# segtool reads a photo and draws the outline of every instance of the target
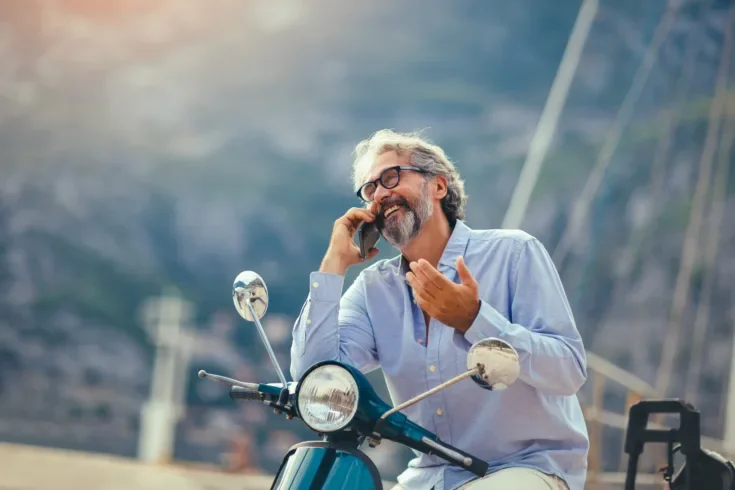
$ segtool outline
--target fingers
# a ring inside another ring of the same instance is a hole
[[[412,272],[406,272],[406,278],[409,283],[413,289],[416,297],[420,296],[430,301],[436,299],[436,290],[431,284],[427,284],[424,279],[418,276]]]
[[[353,207],[347,211],[344,215],[337,220],[337,223],[346,226],[353,235],[357,228],[363,221],[371,222],[375,220],[375,216],[369,209]]]
[[[341,219],[351,228],[355,229],[364,221],[371,222],[375,220],[375,216],[372,212],[367,209],[363,208],[355,208],[350,209]]]
[[[458,275],[464,285],[466,285],[475,288],[477,287],[477,283],[473,276],[466,265],[462,256],[457,258],[457,269]]]
[[[419,307],[431,317],[436,318],[437,314],[435,310],[435,301],[420,290],[414,290],[414,296]]]
[[[452,283],[443,275],[424,259],[421,259],[417,262],[413,262],[408,265],[425,286],[429,286],[430,285],[439,290],[447,289]]]

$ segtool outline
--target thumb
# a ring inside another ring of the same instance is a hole
[[[474,288],[478,287],[476,281],[467,267],[462,256],[457,258],[457,271],[460,279],[464,285],[469,286]]]

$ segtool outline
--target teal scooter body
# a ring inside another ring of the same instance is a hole
[[[335,490],[351,489],[358,490],[384,490],[378,470],[372,461],[362,452],[357,449],[344,445],[323,441],[311,441],[298,444],[292,447],[285,457],[283,463],[276,476],[272,489],[277,490],[307,490],[312,489]]]

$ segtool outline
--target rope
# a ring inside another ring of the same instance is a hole
[[[712,207],[708,233],[702,234],[707,243],[704,260],[704,266],[707,273],[704,281],[701,299],[698,304],[692,337],[692,355],[685,385],[685,399],[694,400],[697,394],[708,322],[710,317],[711,298],[714,281],[717,272],[714,268],[719,247],[720,228],[725,209],[726,195],[729,180],[730,156],[735,138],[735,98],[731,97],[730,102],[729,116],[720,147],[712,199]]]
[[[653,202],[657,203],[661,191],[665,164],[669,155],[671,137],[674,133],[673,129],[677,127],[681,119],[682,111],[693,77],[696,56],[701,48],[704,34],[699,35],[699,43],[695,42],[697,30],[693,29],[688,39],[686,50],[684,57],[682,75],[677,85],[675,101],[673,109],[663,114],[664,127],[657,147],[652,166],[651,177],[653,192]],[[700,19],[705,17],[711,7],[712,0],[710,0],[702,10],[704,11]]]
[[[617,114],[613,125],[608,134],[594,166],[580,195],[575,202],[570,219],[552,256],[558,267],[562,265],[572,245],[576,240],[589,211],[590,204],[599,188],[605,172],[620,141],[623,128],[627,123],[646,83],[652,69],[657,62],[659,50],[673,25],[680,6],[678,2],[670,0],[666,11],[663,15],[656,29],[654,37],[646,51],[643,61],[636,72],[632,83]]]
[[[674,361],[678,348],[682,318],[687,301],[692,274],[697,252],[704,205],[711,178],[712,163],[718,135],[725,106],[723,96],[725,92],[731,54],[732,26],[735,15],[735,7],[731,7],[725,33],[725,40],[717,75],[715,95],[710,105],[707,134],[699,165],[700,170],[685,235],[679,270],[677,276],[669,323],[666,331],[660,364],[657,375],[656,391],[661,396],[667,396]]]

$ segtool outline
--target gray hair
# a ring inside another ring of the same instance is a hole
[[[388,129],[383,129],[357,144],[354,151],[353,180],[355,191],[364,183],[368,176],[371,167],[378,156],[389,151],[394,151],[401,155],[408,152],[409,160],[412,165],[425,171],[431,175],[440,175],[447,179],[447,194],[441,201],[442,209],[450,224],[454,225],[457,219],[464,219],[467,197],[465,193],[464,184],[458,172],[441,147],[435,145],[427,139],[420,137],[418,132],[408,133],[398,133]]]

